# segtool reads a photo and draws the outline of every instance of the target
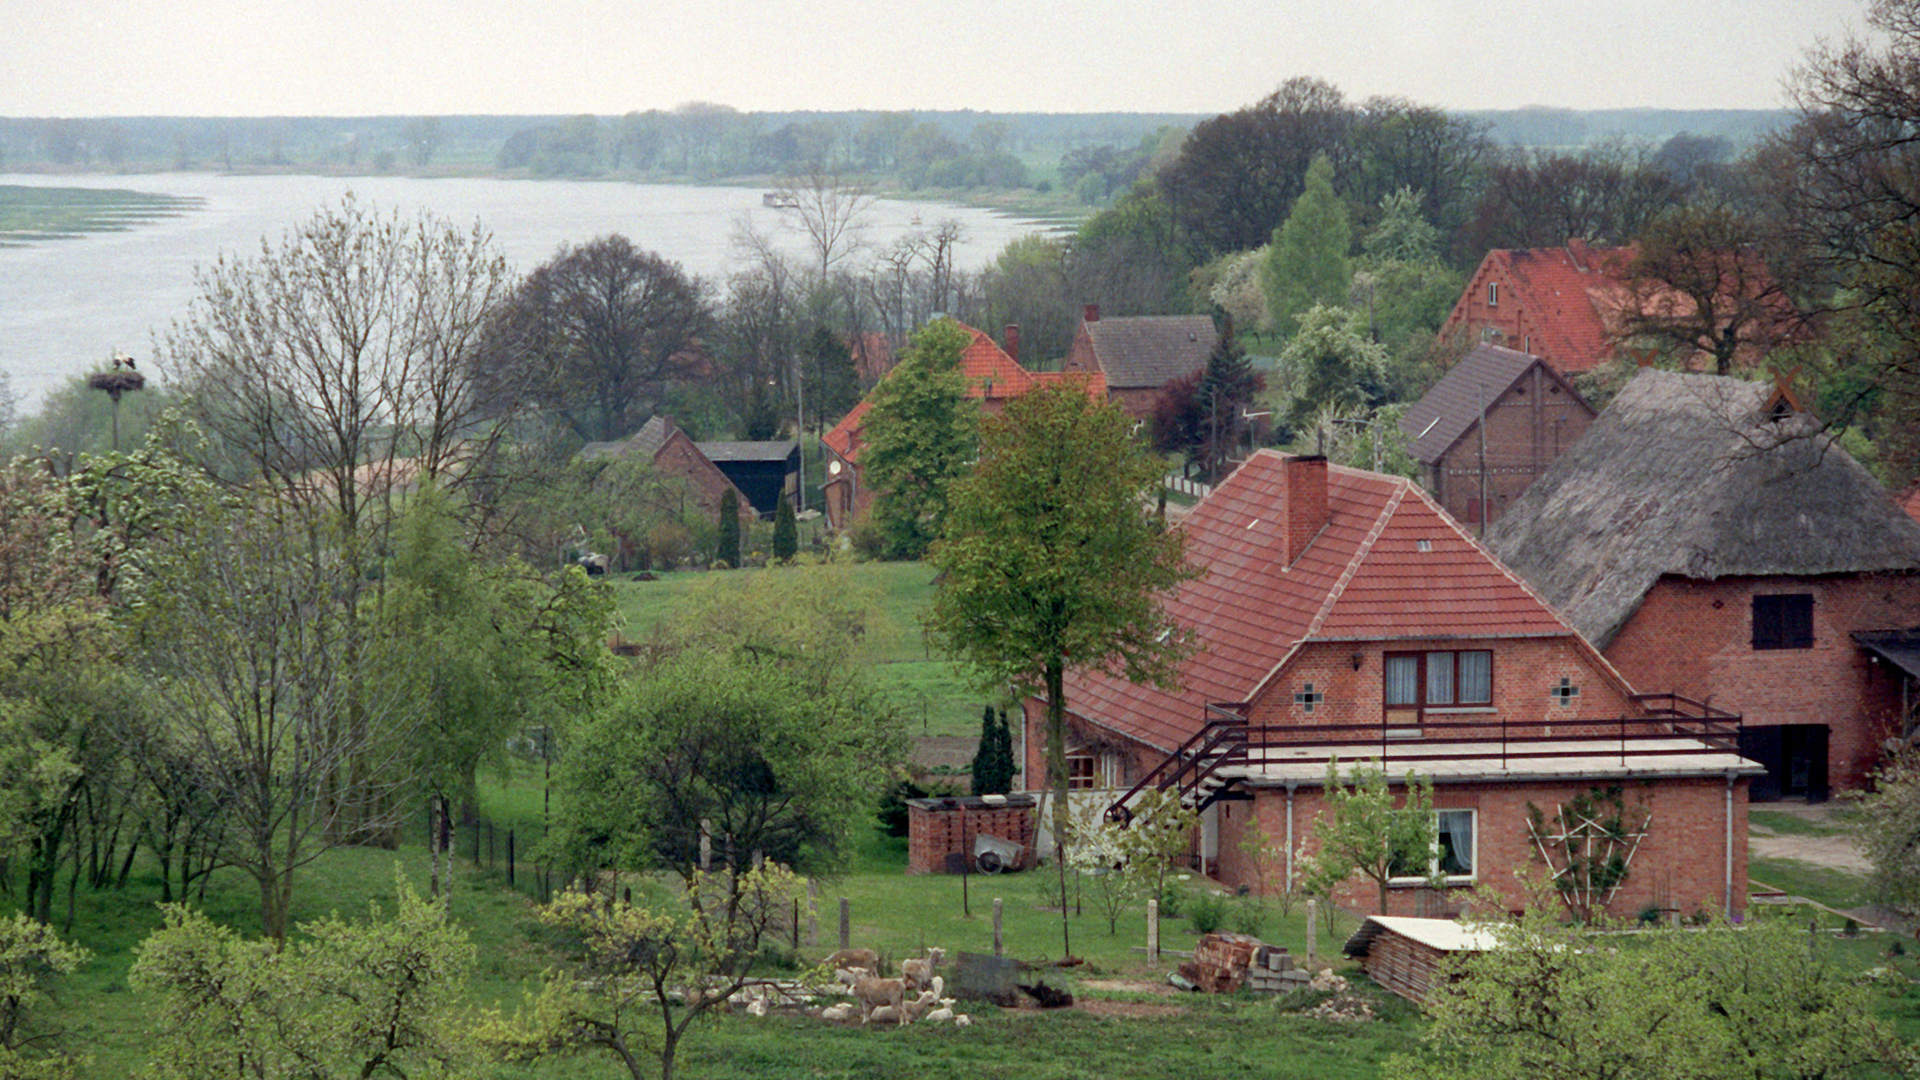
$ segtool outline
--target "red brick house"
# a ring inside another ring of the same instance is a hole
[[[686,484],[686,496],[680,512],[697,512],[710,517],[717,514],[722,496],[726,490],[734,490],[739,506],[739,515],[743,527],[756,520],[758,515],[750,500],[700,449],[689,436],[668,417],[660,415],[649,420],[640,431],[627,440],[587,444],[580,452],[582,459],[632,458],[646,462],[663,475],[679,479]]]
[[[1098,304],[1085,306],[1083,318],[1063,367],[1067,372],[1100,373],[1106,381],[1108,397],[1134,417],[1151,418],[1165,383],[1203,370],[1219,336],[1210,316],[1202,315],[1148,316],[1101,319]]]
[[[1668,689],[1744,716],[1743,753],[1769,770],[1753,787],[1756,800],[1798,795],[1823,799],[1830,787],[1858,787],[1878,761],[1884,739],[1911,735],[1912,680],[1920,671],[1902,664],[1899,644],[1920,624],[1920,526],[1904,514],[1881,485],[1775,386],[1710,376],[1647,370],[1629,383],[1578,444],[1561,457],[1487,533],[1486,543],[1637,685]]]
[[[1471,343],[1497,345],[1538,356],[1564,377],[1590,370],[1614,358],[1620,348],[1630,345],[1636,321],[1681,324],[1700,321],[1699,307],[1708,303],[1715,336],[1739,342],[1732,359],[1737,368],[1752,367],[1769,343],[1798,336],[1802,320],[1765,267],[1748,253],[1707,251],[1693,256],[1683,274],[1705,302],[1657,280],[1633,278],[1629,273],[1637,250],[1633,247],[1596,247],[1574,238],[1559,248],[1492,250],[1483,258],[1441,328],[1441,336]],[[1713,371],[1715,358],[1705,350],[1696,352],[1687,366]]]
[[[1741,912],[1746,904],[1746,783],[1758,769],[1735,754],[1739,718],[1666,695],[1637,695],[1615,668],[1411,481],[1262,450],[1202,500],[1182,524],[1190,560],[1208,571],[1167,598],[1167,612],[1197,636],[1198,650],[1180,666],[1181,689],[1166,691],[1097,672],[1075,671],[1067,684],[1071,781],[1124,817],[1129,799],[1149,788],[1172,789],[1203,811],[1199,854],[1224,884],[1273,891],[1293,886],[1300,856],[1312,853],[1311,820],[1322,811],[1327,763],[1373,760],[1398,784],[1412,771],[1433,781],[1442,888],[1412,877],[1391,889],[1391,914],[1441,915],[1457,910],[1462,887],[1478,884],[1524,903],[1513,869],[1549,870],[1530,807],[1551,818],[1560,805],[1615,787],[1649,820],[1624,881],[1602,906],[1628,916],[1650,907]],[[1271,864],[1256,868],[1240,842],[1256,824],[1278,849]],[[1041,740],[1027,739],[1027,776],[1044,776]],[[1375,898],[1370,884],[1339,899],[1369,909]],[[1028,701],[1029,731],[1038,729],[1044,707]]]
[[[1567,380],[1539,357],[1493,345],[1479,345],[1470,350],[1417,402],[1408,408],[1398,424],[1412,455],[1421,462],[1424,486],[1455,519],[1477,528],[1491,522],[1565,450],[1583,436],[1596,413]]]
[[[984,332],[959,323],[973,338],[962,354],[957,367],[967,379],[969,395],[979,401],[984,412],[996,415],[1008,401],[1049,382],[1066,381],[1084,384],[1091,395],[1105,397],[1105,383],[1098,374],[1029,372],[1017,362],[1018,326],[1007,326],[1008,347],[1004,349]],[[860,453],[866,444],[865,427],[872,397],[862,401],[821,438],[826,456],[826,478],[823,488],[824,513],[831,528],[842,529],[871,506],[875,493],[862,482]]]

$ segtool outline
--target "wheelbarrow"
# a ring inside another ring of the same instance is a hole
[[[987,834],[976,834],[974,839],[973,856],[977,869],[984,874],[996,874],[1009,869],[1019,870],[1024,852],[1023,846],[1017,842]]]

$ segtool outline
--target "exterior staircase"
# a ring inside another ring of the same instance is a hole
[[[1133,818],[1132,804],[1147,790],[1175,790],[1182,805],[1200,812],[1229,793],[1236,780],[1219,775],[1224,767],[1245,762],[1247,756],[1248,732],[1245,718],[1235,717],[1210,721],[1107,808],[1107,820],[1126,826]]]

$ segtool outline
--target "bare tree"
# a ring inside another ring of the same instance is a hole
[[[369,650],[357,647],[353,611],[338,601],[358,565],[340,558],[312,559],[313,525],[281,503],[245,498],[206,508],[189,532],[155,555],[140,586],[142,653],[156,693],[170,712],[177,741],[195,770],[194,787],[225,805],[224,860],[253,877],[260,889],[262,932],[284,942],[297,872],[332,847],[380,836],[395,826],[401,809],[397,789],[412,782],[410,746],[415,713],[391,681],[371,677]],[[342,799],[338,789],[349,781],[362,798]]]
[[[776,190],[775,199],[782,208],[783,220],[807,237],[821,283],[829,281],[833,269],[862,248],[866,213],[875,200],[866,184],[814,162],[804,174],[783,180]]]

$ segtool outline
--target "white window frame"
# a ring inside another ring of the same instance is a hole
[[[1389,886],[1427,886],[1435,875],[1441,878],[1444,886],[1469,885],[1477,881],[1478,853],[1481,847],[1478,838],[1478,810],[1471,808],[1438,807],[1430,811],[1433,822],[1432,849],[1429,861],[1430,877],[1398,876],[1389,879]],[[1441,874],[1439,862],[1441,856],[1440,839],[1440,818],[1442,814],[1465,815],[1468,822],[1468,841],[1472,848],[1468,862],[1468,874]]]

